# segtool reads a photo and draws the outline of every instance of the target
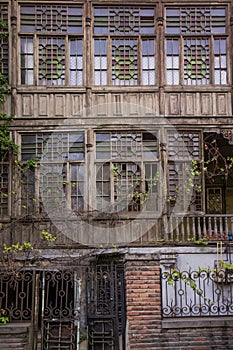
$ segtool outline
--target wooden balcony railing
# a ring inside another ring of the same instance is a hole
[[[182,242],[202,240],[201,239],[208,241],[220,241],[218,240],[227,241],[233,241],[233,214],[212,215],[208,214],[199,216],[196,214],[188,214],[184,215],[176,215],[165,219],[164,236],[165,241]]]
[[[116,218],[112,221],[110,216],[100,221],[96,219],[88,221],[82,220],[78,227],[76,221],[72,222],[68,220],[64,224],[67,230],[73,234],[74,239],[69,235],[64,234],[57,229],[56,224],[50,221],[33,220],[8,222],[3,224],[0,237],[0,248],[4,244],[9,245],[19,242],[28,242],[43,247],[54,246],[72,246],[78,243],[99,246],[99,244],[121,246],[134,245],[143,244],[141,245],[176,244],[185,244],[200,241],[207,241],[211,242],[220,241],[233,241],[233,214],[217,215],[200,215],[196,214],[165,216],[155,218],[151,217],[141,217],[136,220],[132,218]],[[52,242],[41,240],[41,230],[45,230],[57,236],[57,240]],[[97,236],[102,232],[101,237]],[[98,228],[101,227],[101,232]]]

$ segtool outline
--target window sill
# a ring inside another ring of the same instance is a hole
[[[162,321],[162,329],[170,329],[189,328],[204,328],[225,327],[232,327],[232,316],[215,316],[211,317],[201,316],[197,316],[195,317],[188,317],[173,318],[167,319]]]

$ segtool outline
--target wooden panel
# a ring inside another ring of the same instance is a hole
[[[156,114],[155,111],[155,102],[154,95],[151,93],[145,93],[147,94],[143,94],[143,100],[142,98],[143,106],[145,106],[145,115],[151,115]]]
[[[138,95],[136,94],[130,94],[128,95],[129,109],[129,115],[139,115],[139,110]]]
[[[186,94],[186,98],[184,99],[186,99],[185,104],[186,109],[185,112],[186,115],[194,115],[196,112],[195,104],[196,100],[196,95],[194,94]]]
[[[123,113],[122,96],[121,94],[114,94],[116,95],[112,95],[112,103],[113,101],[112,110],[113,108],[112,114],[115,115],[122,115]]]
[[[48,109],[49,111],[48,105],[49,107],[49,96],[47,95],[39,95],[39,99],[38,103],[39,105],[38,112],[39,116],[49,116]]]
[[[65,114],[65,96],[63,95],[55,95],[55,116],[64,116]]]
[[[169,113],[172,115],[179,115],[180,113],[180,96],[177,94],[171,94],[169,97]]]
[[[206,94],[201,94],[200,99],[201,97],[201,114],[204,115],[212,115],[213,111],[212,110],[212,99],[210,94],[208,94],[204,93]]]
[[[81,115],[82,105],[82,96],[80,95],[72,95],[72,103],[71,114],[75,116],[79,116]]]
[[[5,103],[1,104],[0,105],[0,113],[12,114],[10,113],[12,113],[11,108],[11,96],[5,96]]]
[[[107,95],[99,94],[100,95],[96,95],[95,102],[96,100],[96,114],[99,116],[106,116],[107,114]]]
[[[33,99],[31,95],[23,95],[22,98],[22,115],[25,116],[32,116],[33,104]]]
[[[217,99],[216,104],[217,110],[217,114],[222,115],[226,115],[227,113],[227,109],[226,105],[227,103],[226,94],[217,94]]]

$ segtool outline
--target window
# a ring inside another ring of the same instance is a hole
[[[84,204],[83,200],[84,194],[84,161],[85,157],[84,148],[84,134],[73,132],[68,133],[58,132],[50,134],[48,133],[22,135],[21,152],[22,156],[22,160],[27,165],[25,169],[22,173],[22,195],[21,204],[23,213],[28,214],[34,213],[39,201],[41,205],[40,209],[42,212],[42,203],[40,196],[45,204],[50,204],[61,211],[68,207],[75,211],[83,208]],[[30,165],[30,161],[38,159],[38,163],[36,167]]]
[[[125,86],[140,85],[155,85],[155,22],[154,9],[150,8],[127,7],[99,7],[94,9],[94,85],[110,85],[117,86],[121,85]]]
[[[7,5],[0,5],[0,71],[8,80],[8,26],[7,28],[8,22],[8,14]]]
[[[158,201],[158,167],[157,140],[156,135],[146,132],[132,131],[126,132],[100,132],[96,134],[96,208],[103,212],[117,212],[126,211],[135,212],[140,211],[143,207],[150,211],[157,209]]]
[[[61,86],[65,85],[78,86],[83,85],[82,40],[82,9],[78,7],[67,5],[41,5],[29,6],[21,5],[21,84],[32,85],[46,85]]]
[[[193,7],[169,8],[166,9],[166,80],[168,85],[180,85],[178,84],[188,85],[227,84],[227,59],[226,50],[227,44],[226,21],[226,9],[223,7]]]
[[[223,212],[222,193],[222,188],[220,187],[211,187],[213,188],[208,188],[206,189],[207,197],[206,201],[207,203],[207,213],[210,214],[222,214]]]
[[[233,147],[232,130],[230,129],[223,129],[219,132],[215,132],[211,131],[204,133],[203,137],[204,145],[205,176],[206,192],[206,210],[208,214],[228,214],[232,213],[233,209],[232,193],[233,187],[233,172],[232,163]],[[227,219],[224,218],[225,222],[223,227],[227,227],[226,223]]]
[[[202,179],[201,174],[201,170],[197,167],[201,158],[200,149],[200,136],[198,132],[190,132],[182,131],[172,132],[168,132],[168,140],[169,180],[169,197],[170,209],[172,209],[176,212],[197,211],[202,211],[201,184]]]

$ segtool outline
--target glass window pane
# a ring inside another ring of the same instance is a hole
[[[226,68],[227,67],[226,56],[220,56],[221,67],[224,68]]]
[[[152,85],[152,83],[150,84],[149,82],[150,80],[149,79],[148,72],[144,72],[143,70],[142,81],[142,83],[143,85]]]
[[[149,57],[148,60],[149,67],[147,67],[151,69],[149,70],[154,70],[155,68],[155,58],[153,57]]]
[[[169,68],[173,68],[173,57],[169,56],[167,56],[166,59],[166,67]]]
[[[226,84],[227,82],[227,76],[226,71],[221,71],[221,84]]]
[[[174,71],[173,73],[174,81],[174,85],[178,85],[179,83],[179,71]]]
[[[101,73],[97,71],[94,72],[94,77],[95,85],[99,85],[97,86],[101,85]]]
[[[224,52],[226,55],[226,40],[225,39],[221,39],[220,42],[221,53],[223,54]]]
[[[220,57],[218,56],[219,57],[215,57],[215,68],[220,68]]]
[[[215,80],[215,84],[218,84],[216,85],[220,84],[221,81],[220,76],[220,71],[215,71],[214,76]]]
[[[29,85],[33,85],[33,72],[31,71],[29,71],[27,76],[27,80]]]
[[[149,80],[149,85],[155,85],[155,73],[153,71],[149,71],[149,78],[148,76]]]
[[[33,63],[33,57],[28,57],[28,66],[29,70],[31,67],[33,70],[33,65],[34,61]]]

